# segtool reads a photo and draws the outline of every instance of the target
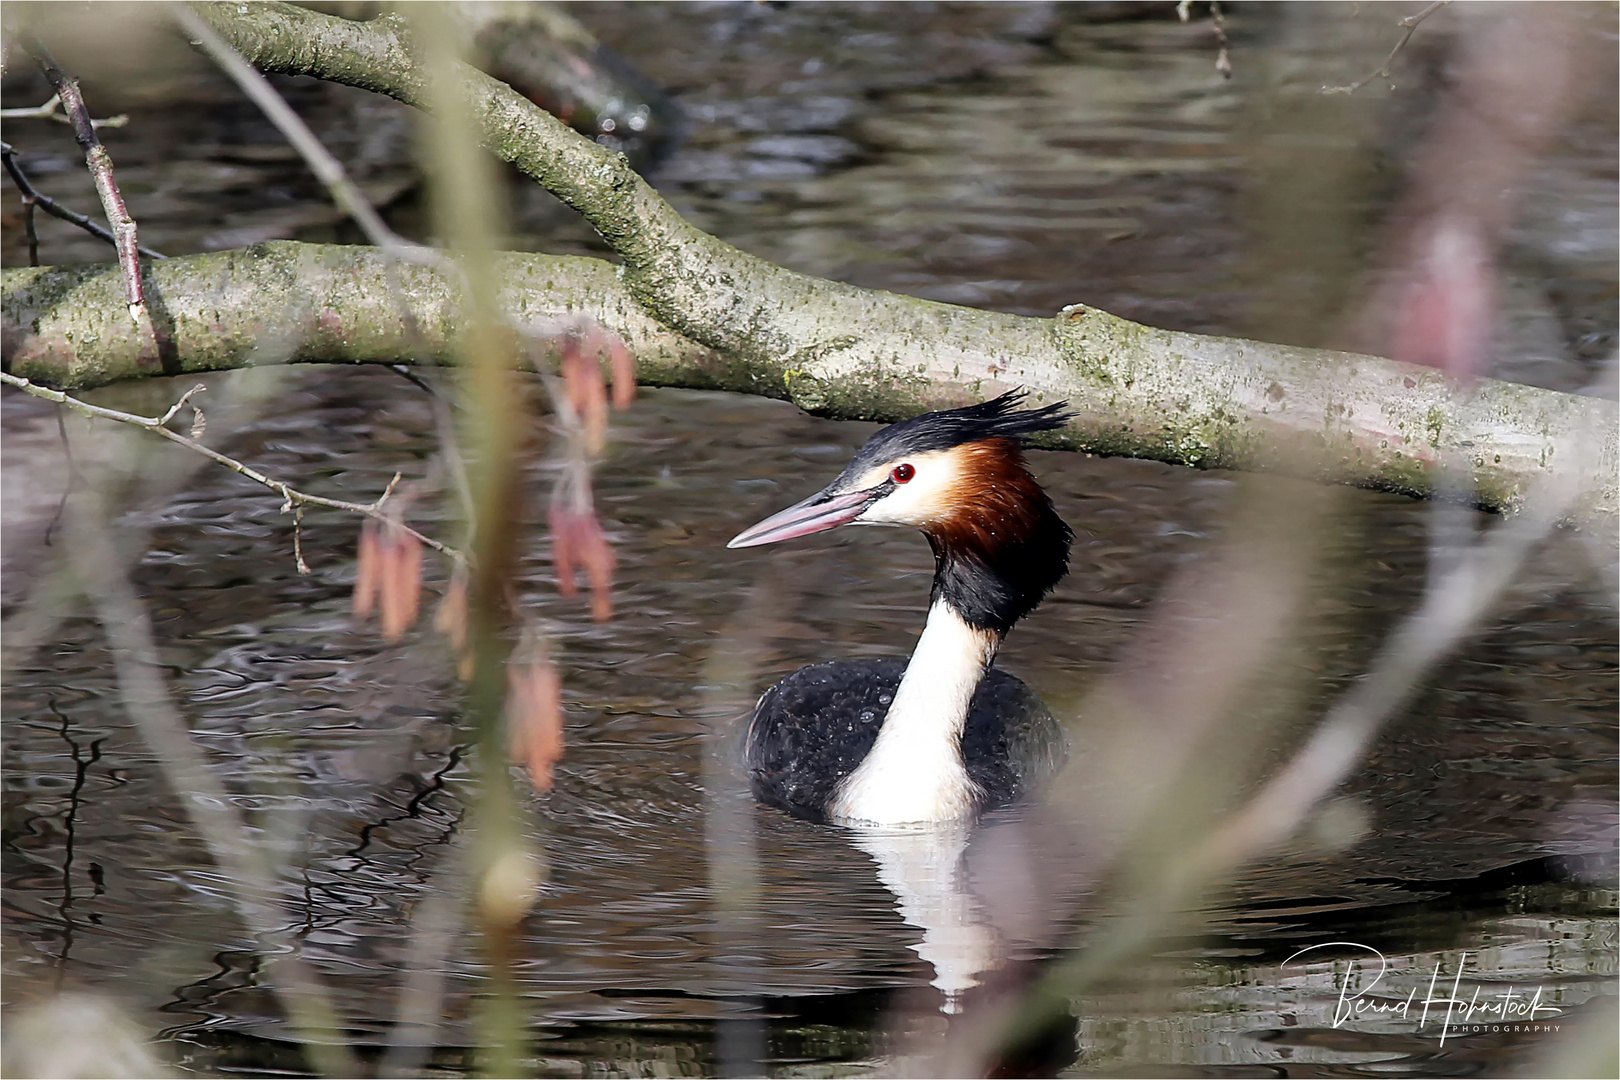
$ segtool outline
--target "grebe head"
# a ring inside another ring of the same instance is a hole
[[[1002,633],[1035,606],[1065,573],[1071,535],[1025,464],[1020,439],[1031,433],[1064,427],[1070,417],[1063,403],[1019,412],[1025,392],[1016,390],[981,404],[926,414],[880,430],[858,452],[843,472],[821,491],[742,532],[727,545],[732,548],[757,546],[829,530],[845,524],[917,527],[928,536],[936,557],[934,599],[948,602],[970,625]]]

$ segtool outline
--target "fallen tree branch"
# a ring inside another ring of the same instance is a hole
[[[142,428],[187,448],[274,491],[284,498],[284,512],[307,505],[314,505],[346,511],[389,523],[456,562],[464,564],[466,559],[460,551],[409,528],[384,511],[384,505],[401,478],[397,473],[381,496],[368,505],[314,495],[296,489],[166,426],[204,387],[199,385],[187,391],[160,417],[146,417],[94,405],[53,389],[37,385],[9,373],[0,373],[0,382],[94,419],[102,419]],[[302,569],[301,537],[295,555]]]
[[[151,281],[173,316],[179,374],[194,375],[266,362],[257,343],[273,332],[290,362],[448,365],[455,361],[460,284],[425,266],[399,265],[399,284],[415,315],[419,336],[413,336],[389,287],[387,257],[375,248],[275,241],[240,250],[172,258],[149,268]],[[0,349],[5,371],[63,391],[88,389],[148,374],[137,362],[139,343],[128,329],[115,272],[109,265],[5,269],[0,292]],[[540,335],[584,317],[621,337],[639,362],[638,375],[651,384],[756,391],[761,383],[781,389],[768,370],[729,362],[650,319],[617,279],[611,264],[584,258],[507,254],[496,256],[495,276],[503,283],[501,302],[512,324]]]
[[[1445,460],[1467,462],[1468,491],[1481,507],[1510,511],[1538,484],[1586,461],[1575,517],[1612,514],[1615,506],[1616,408],[1613,402],[1484,379],[1462,385],[1431,369],[1371,357],[1153,329],[1078,305],[1051,321],[967,309],[875,293],[873,303],[910,310],[913,333],[888,359],[911,370],[900,390],[881,366],[842,373],[835,396],[805,387],[829,367],[800,355],[707,349],[650,318],[612,265],[592,259],[504,253],[496,259],[503,304],[514,326],[546,330],[585,315],[626,341],[644,385],[726,390],[783,398],[828,414],[890,421],[1007,386],[1026,386],[1044,400],[1071,400],[1078,417],[1051,445],[1208,468],[1272,471],[1424,496],[1434,493]],[[408,333],[388,280],[386,258],[376,249],[274,242],[243,250],[168,259],[148,271],[173,320],[179,373],[232,369],[254,361],[257,338],[273,327],[293,360],[325,363],[450,363],[456,346],[455,290],[432,268],[401,265],[398,278],[422,331],[416,340]],[[0,304],[4,369],[39,384],[77,390],[147,374],[109,266],[5,269]]]

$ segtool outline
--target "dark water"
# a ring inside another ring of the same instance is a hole
[[[921,538],[877,529],[760,551],[726,552],[726,538],[832,476],[873,427],[817,420],[779,402],[667,390],[646,392],[618,424],[597,488],[620,561],[616,619],[603,626],[555,593],[541,522],[551,466],[534,451],[520,596],[554,635],[565,674],[570,747],[554,792],[535,803],[551,874],[542,903],[524,924],[517,977],[537,1023],[541,1075],[713,1075],[716,1018],[764,1015],[773,1073],[830,1076],[879,1069],[894,1009],[921,1002],[900,1027],[927,1032],[936,978],[874,857],[840,835],[760,810],[753,822],[762,885],[749,936],[740,946],[716,910],[705,828],[718,775],[707,736],[779,675],[828,656],[904,655],[921,623],[930,566]],[[1257,96],[1360,77],[1387,47],[1387,26],[1356,23],[1326,46],[1317,15],[1269,8],[1233,16],[1239,78],[1219,80],[1206,24],[1095,20],[1096,10],[1043,6],[736,6],[582,8],[580,16],[681,100],[694,121],[689,142],[658,177],[667,195],[702,227],[796,269],[944,300],[1043,315],[1078,299],[1149,322],[1214,333],[1250,331],[1273,315],[1245,213]],[[1342,965],[1283,961],[1317,941],[1361,942],[1389,956],[1396,998],[1437,970],[1490,997],[1512,987],[1566,1010],[1614,995],[1615,609],[1582,540],[1555,538],[1492,622],[1387,730],[1345,792],[1366,827],[1348,850],[1292,850],[1248,871],[1210,913],[1210,937],[1168,944],[1156,982],[1077,998],[1078,1074],[1344,1075],[1364,1062],[1389,1075],[1475,1075],[1520,1061],[1530,1037],[1457,1031],[1444,1044],[1393,1019],[1329,1027]],[[305,518],[309,577],[293,568],[290,521],[274,497],[230,474],[206,472],[130,515],[153,539],[136,572],[182,712],[263,839],[288,854],[284,897],[359,1043],[385,1037],[412,915],[445,881],[470,786],[451,665],[427,628],[390,647],[348,615],[356,524],[332,513]],[[99,630],[81,615],[11,676],[6,692],[6,1001],[15,1006],[65,986],[109,990],[190,1070],[255,1075],[301,1067],[217,874],[122,711]],[[1070,576],[1000,659],[1054,704],[1076,701],[1132,643],[1169,578],[1208,559],[1238,501],[1233,478],[1141,462],[1035,453],[1034,467],[1079,535]],[[1614,142],[1611,99],[1559,144],[1506,255],[1505,375],[1566,389],[1582,385],[1614,339]],[[429,475],[436,450],[430,403],[387,371],[313,371],[221,377],[210,394],[273,392],[272,407],[210,418],[225,449],[311,491],[370,499],[395,471]],[[242,230],[323,236],[292,165],[248,109],[196,79],[215,142],[187,132],[183,112],[130,110],[149,137],[114,146],[148,242],[177,252],[241,243]],[[1401,498],[1356,491],[1337,548],[1361,575],[1318,677],[1322,697],[1355,677],[1384,627],[1418,601],[1427,556],[1428,508]],[[60,488],[54,419],[6,398],[7,602],[49,563],[39,538]],[[410,141],[398,111],[358,93],[303,85],[294,94],[375,177],[400,177]],[[547,199],[513,188],[514,246],[589,253],[597,244]],[[474,953],[458,948],[449,966],[440,1068],[466,1069],[469,1000],[483,985]],[[761,652],[746,688],[716,684],[715,661],[748,646]],[[73,430],[82,460],[117,460],[145,443],[98,443]],[[95,247],[49,232],[46,261],[100,257]],[[107,400],[150,411],[171,389],[109,390]],[[415,517],[432,533],[449,528],[431,496]],[[66,169],[45,174],[63,199],[82,188]],[[7,202],[6,258],[19,250]]]

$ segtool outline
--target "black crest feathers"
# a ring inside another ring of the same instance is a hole
[[[1064,427],[1072,416],[1065,401],[1031,410],[1017,409],[1028,394],[1024,389],[1015,389],[988,401],[973,405],[930,413],[892,425],[875,434],[858,453],[856,462],[866,464],[904,454],[948,449],[966,443],[995,438],[1021,439],[1030,434]]]

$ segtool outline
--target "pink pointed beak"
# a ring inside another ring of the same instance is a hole
[[[773,543],[829,530],[853,521],[881,493],[880,489],[829,496],[820,492],[759,522],[736,536],[727,544],[727,548],[743,548]]]

